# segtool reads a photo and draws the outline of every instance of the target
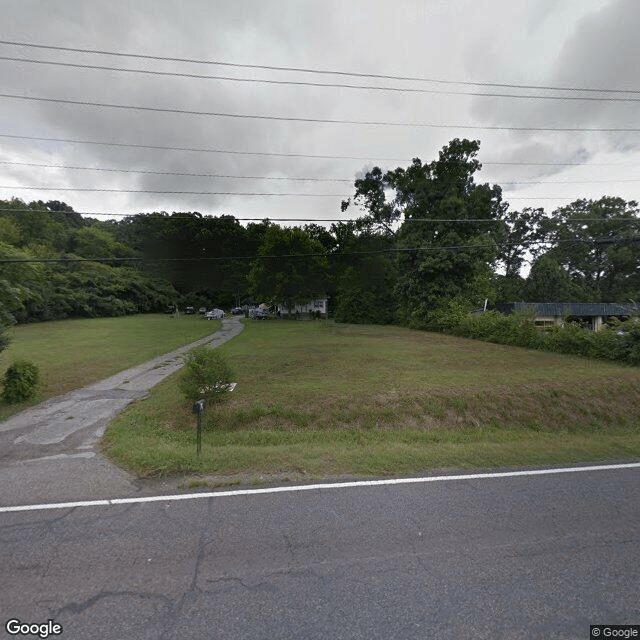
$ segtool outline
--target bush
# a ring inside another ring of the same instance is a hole
[[[533,316],[526,314],[517,314],[506,316],[496,311],[489,311],[482,313],[469,313],[463,304],[452,302],[431,315],[432,328],[451,334],[463,337],[502,344],[532,348],[538,347],[540,343],[540,336],[534,322]]]
[[[17,360],[6,370],[3,380],[3,390],[2,397],[3,401],[9,404],[13,404],[27,400],[34,395],[39,381],[39,371],[37,366],[29,362],[22,360]]]
[[[427,313],[427,321],[422,323],[414,321],[409,323],[414,328],[420,328],[428,330],[461,335],[458,328],[466,317],[471,313],[472,305],[467,301],[455,299],[442,301],[437,308]],[[423,313],[418,315],[425,315]]]
[[[489,311],[482,314],[472,314],[464,317],[454,330],[455,334],[471,338],[502,344],[532,348],[537,346],[539,341],[539,335],[532,318],[525,315],[516,315],[506,316],[494,311]]]
[[[234,373],[223,354],[213,347],[199,346],[190,351],[186,358],[184,369],[180,376],[178,383],[178,387],[187,400],[194,402],[203,398],[210,404],[220,402],[224,400],[229,391],[229,384],[233,381]]]
[[[539,349],[559,353],[576,355],[612,361],[636,366],[640,366],[640,322],[636,317],[623,322],[617,322],[596,332],[588,330],[575,323],[567,323],[563,326],[553,326],[543,332],[536,328],[533,316],[525,314],[516,314],[505,316],[495,311],[489,311],[482,314],[468,314],[462,306],[451,303],[432,316],[432,322],[436,321],[435,328],[449,334],[496,343]]]

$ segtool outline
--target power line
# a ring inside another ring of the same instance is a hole
[[[184,147],[152,145],[84,140],[30,136],[7,134],[0,134],[0,137],[7,138],[41,141],[61,142],[66,143],[95,145],[170,151],[181,151],[206,153],[240,155],[297,158],[358,160],[370,161],[373,157],[355,156],[345,156],[310,154],[282,153],[272,152],[261,152],[191,147]],[[379,160],[398,162],[404,162],[409,160],[406,158],[380,158]]]
[[[0,98],[61,104],[68,104],[78,106],[108,108],[149,112],[171,113],[185,115],[242,119],[251,119],[290,122],[357,125],[358,126],[384,126],[473,130],[525,131],[568,132],[635,133],[640,132],[640,128],[624,127],[599,128],[593,127],[526,127],[479,125],[463,125],[405,122],[379,121],[371,121],[285,116],[273,116],[253,114],[243,114],[142,106],[95,102],[0,93]]]
[[[303,181],[332,182],[343,182],[352,183],[354,180],[335,178],[299,177],[275,176],[257,176],[214,174],[181,172],[158,171],[139,169],[127,169],[65,165],[57,165],[38,163],[19,162],[0,160],[0,164],[5,164],[15,166],[27,166],[45,168],[56,168],[76,170],[109,172],[124,173],[133,173],[149,175],[166,175],[196,177],[239,179],[278,180]]]
[[[0,208],[0,213],[72,213],[80,215],[95,216],[134,217],[139,216],[154,217],[154,220],[197,219],[218,219],[224,217],[230,217],[239,222],[246,221],[289,222],[305,222],[309,223],[324,222],[355,222],[363,218],[350,219],[340,218],[275,218],[262,216],[248,217],[238,217],[228,214],[215,215],[211,214],[199,214],[202,218],[197,218],[185,212],[169,214],[163,211],[128,213],[100,212],[74,211],[69,212],[38,209],[12,208]],[[429,222],[434,224],[445,223],[506,223],[505,220],[490,218],[426,218],[410,217],[412,218],[399,219],[398,222]],[[571,217],[569,222],[586,222],[627,223],[640,222],[640,218],[618,218],[614,219],[582,218]],[[553,218],[545,217],[544,221],[554,221]]]
[[[343,252],[315,252],[302,254],[259,255],[247,256],[218,256],[214,257],[198,256],[179,258],[147,258],[115,257],[89,258],[75,257],[50,258],[0,259],[0,263],[56,263],[89,262],[167,263],[184,262],[210,262],[232,260],[279,259],[285,258],[304,259],[313,257],[337,258],[364,255],[375,255],[399,253],[409,253],[447,251],[456,251],[466,249],[478,249],[485,250],[490,247],[485,244],[462,244],[460,245],[447,245],[439,246],[435,245],[419,247],[396,247],[384,249]],[[550,244],[545,240],[525,242],[499,243],[502,247],[511,246],[527,247]],[[599,239],[588,240],[576,238],[569,240],[556,240],[553,244],[566,243],[598,244]],[[640,241],[640,236],[624,238],[624,241]]]
[[[377,91],[447,95],[455,95],[517,99],[588,101],[621,102],[640,102],[640,98],[623,97],[559,95],[496,93],[487,93],[479,91],[452,91],[440,89],[431,89],[407,87],[398,87],[302,81],[253,78],[243,78],[228,76],[196,74],[106,66],[11,57],[7,56],[0,56],[0,60],[25,63],[56,66],[71,68],[121,72],[134,74],[193,79],[225,81],[247,83],[330,88]]]
[[[329,177],[258,176],[236,175],[203,173],[160,171],[141,169],[124,169],[109,167],[94,167],[23,162],[0,160],[0,164],[15,166],[26,166],[53,169],[64,169],[90,171],[122,173],[133,173],[147,175],[169,175],[174,176],[237,179],[274,180],[293,181],[336,182],[354,183],[354,179],[345,179]],[[621,179],[613,178],[611,179],[573,180],[567,181],[525,181],[506,179],[502,179],[500,183],[509,185],[516,184],[577,184],[610,183],[640,182],[640,178]]]
[[[34,43],[0,40],[0,44],[50,50],[84,53],[150,60],[222,66],[237,68],[243,68],[344,76],[433,83],[437,84],[470,86],[548,90],[607,93],[629,93],[636,94],[640,93],[640,89],[623,89],[559,86],[531,85],[508,83],[480,82],[470,81],[447,80],[436,78],[353,72],[338,70],[333,70],[267,65],[245,64],[221,61],[140,54],[83,48],[76,48],[61,46],[46,45]]]
[[[55,187],[0,185],[0,189],[58,192],[83,192],[106,193],[129,193],[152,194],[185,195],[227,195],[231,196],[286,197],[337,197],[344,198],[346,194],[326,193],[298,193],[250,192],[212,191],[184,191],[162,190],[136,189],[94,188]],[[511,197],[507,195],[504,200],[576,200],[581,199],[569,196],[515,196]]]
[[[409,162],[411,158],[381,158],[374,155],[368,156],[356,156],[288,153],[248,151],[194,147],[182,147],[113,142],[32,136],[0,133],[0,138],[7,138],[23,140],[43,141],[118,147],[170,151],[182,151],[204,153],[275,157],[344,160],[352,160],[371,161],[376,157],[378,162]],[[592,163],[570,162],[559,163],[539,162],[518,162],[500,161],[492,162],[481,162],[482,165],[511,166],[618,166],[628,166],[623,163]]]
[[[132,189],[98,188],[53,187],[27,186],[14,186],[0,185],[0,189],[43,191],[86,192],[109,193],[135,193],[158,194],[187,195],[226,195],[249,196],[285,196],[308,197],[345,197],[345,194],[325,193],[284,193],[262,192],[241,192],[219,191],[184,191],[162,190]]]

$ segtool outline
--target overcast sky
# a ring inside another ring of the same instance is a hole
[[[640,2],[633,0],[404,0],[394,3],[377,0],[1,0],[0,41],[193,60],[197,63],[0,44],[0,199],[63,200],[79,211],[119,214],[166,210],[252,218],[354,218],[356,211],[340,214],[340,201],[353,194],[353,180],[375,164],[386,169],[407,165],[414,156],[430,162],[451,138],[462,137],[481,140],[479,182],[499,183],[512,209],[539,205],[549,212],[580,197],[597,198],[606,195],[640,199]],[[422,78],[447,82],[426,82],[221,65],[213,62]],[[282,84],[272,81],[392,87],[425,92]],[[289,196],[142,193],[138,191],[273,193],[308,194]],[[160,71],[178,76],[50,65],[42,62]],[[24,97],[152,108],[156,111],[28,100]],[[630,132],[592,131],[513,131],[518,127],[588,129],[637,129]],[[521,85],[630,91],[626,93],[522,89]],[[452,92],[533,95],[537,98],[491,97]],[[351,121],[346,123],[267,119],[263,116]],[[26,139],[18,136],[103,143],[92,144]],[[588,97],[592,100],[542,99],[538,96]],[[53,165],[120,170],[115,171],[57,168]],[[104,189],[116,191],[94,192],[68,189]]]

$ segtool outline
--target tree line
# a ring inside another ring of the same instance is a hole
[[[333,315],[342,322],[399,323],[428,329],[445,305],[469,308],[507,301],[587,301],[626,302],[640,297],[640,240],[637,203],[610,196],[594,200],[580,199],[548,214],[541,208],[510,209],[499,186],[477,182],[479,141],[453,139],[430,164],[416,159],[407,167],[384,171],[377,166],[355,181],[353,197],[342,203],[342,212],[357,209],[358,218],[324,227],[316,224],[285,228],[269,220],[243,225],[232,215],[204,216],[197,212],[136,214],[120,220],[100,220],[84,217],[62,202],[0,201],[0,323],[160,311],[170,304],[230,308],[250,298],[289,306],[328,294]],[[532,265],[526,278],[521,274],[528,263]]]

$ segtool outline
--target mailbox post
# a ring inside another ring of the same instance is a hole
[[[201,452],[201,441],[202,419],[202,414],[203,414],[207,404],[205,399],[201,399],[194,403],[192,408],[192,412],[197,415],[197,455],[199,456]]]

